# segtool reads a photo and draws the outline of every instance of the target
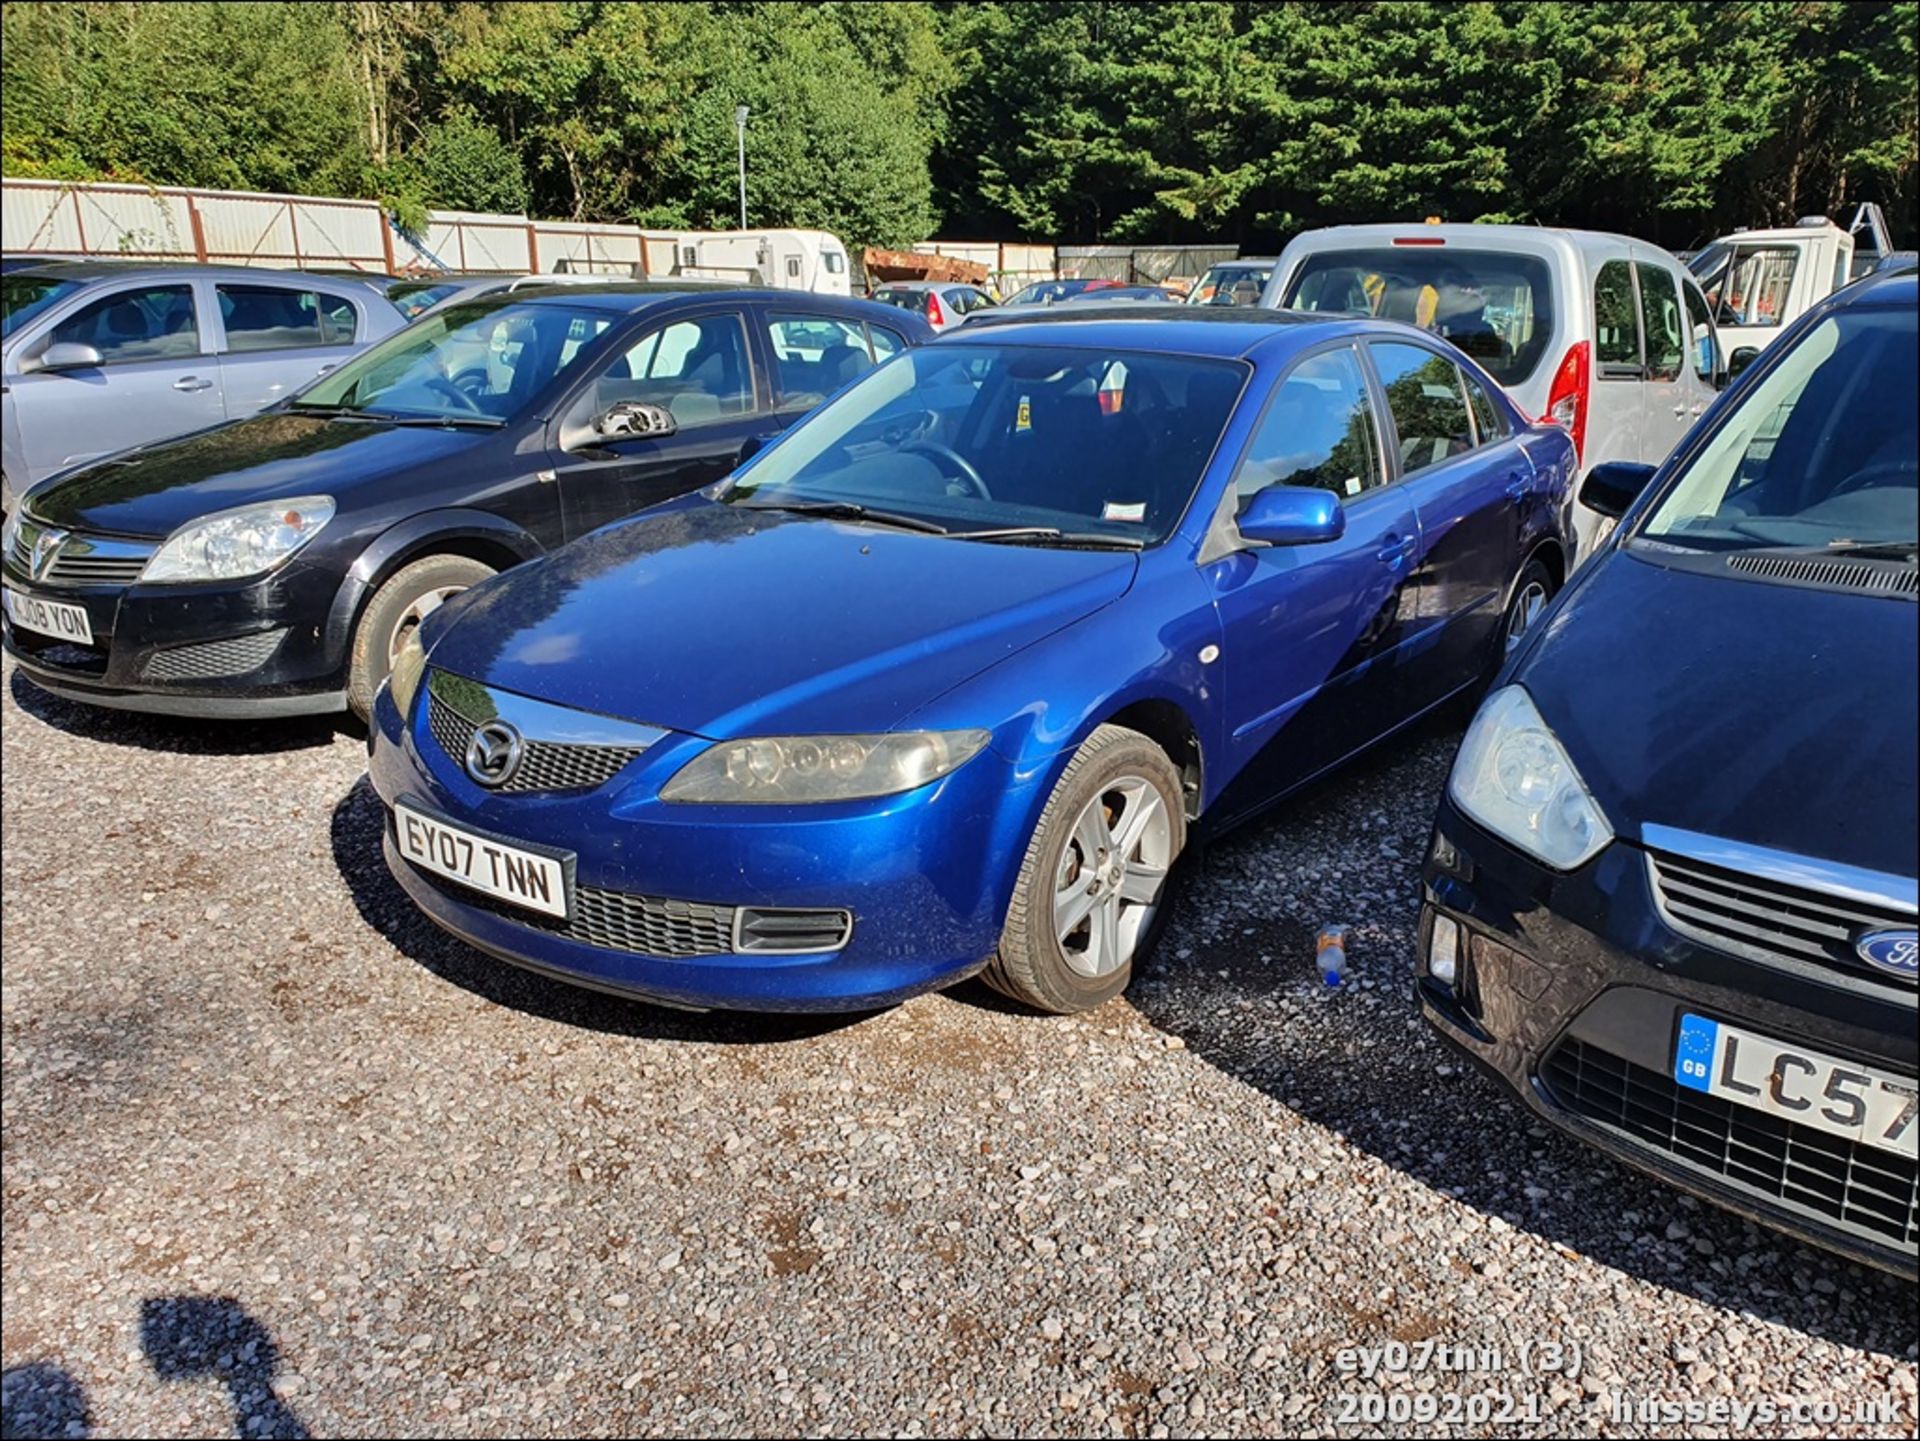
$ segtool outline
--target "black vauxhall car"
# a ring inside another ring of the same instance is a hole
[[[8,519],[0,549],[5,648],[35,685],[95,705],[193,716],[250,716],[367,709],[392,660],[422,618],[445,599],[503,569],[647,506],[714,482],[793,419],[894,352],[933,338],[923,319],[877,303],[815,294],[674,282],[528,288],[442,307],[260,415],[101,459],[37,486]]]

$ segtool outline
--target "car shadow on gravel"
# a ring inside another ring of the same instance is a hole
[[[107,745],[180,754],[260,755],[331,745],[340,727],[339,718],[323,716],[230,720],[161,716],[96,707],[56,696],[36,686],[15,668],[7,679],[13,704],[31,717],[70,735]]]
[[[389,873],[382,852],[385,809],[364,774],[331,814],[331,839],[334,862],[363,918],[403,955],[435,975],[490,1002],[545,1019],[610,1035],[700,1043],[761,1044],[801,1041],[853,1026],[879,1013],[873,1011],[820,1014],[679,1011],[559,982],[491,957],[437,927],[423,915]]]
[[[1198,1057],[1432,1189],[1552,1245],[1733,1312],[1744,1312],[1837,1342],[1909,1357],[1916,1337],[1911,1288],[1905,1282],[1805,1245],[1703,1203],[1542,1126],[1503,1090],[1446,1048],[1419,1017],[1412,984],[1420,861],[1459,731],[1444,722],[1423,727],[1284,805],[1272,816],[1216,842],[1190,866],[1155,958],[1127,995],[1143,1016]],[[1349,923],[1349,982],[1336,992],[1322,985],[1314,965],[1315,928],[1324,921]],[[1447,1265],[1439,1252],[1408,1264]],[[1284,1175],[1270,1185],[1310,1184]]]

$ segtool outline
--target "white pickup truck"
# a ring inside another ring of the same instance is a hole
[[[1877,204],[1861,204],[1850,226],[1844,229],[1826,216],[1805,217],[1791,227],[1739,230],[1716,240],[1686,261],[1708,300],[1730,370],[1737,372],[1801,313],[1856,278],[1895,259],[1882,212]]]

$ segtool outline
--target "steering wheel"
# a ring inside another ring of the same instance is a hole
[[[1872,464],[1849,476],[1837,485],[1829,494],[1828,499],[1870,487],[1883,476],[1898,477],[1912,475],[1920,466],[1920,462],[1910,458],[1897,458]]]
[[[990,489],[973,464],[948,445],[937,441],[921,439],[910,442],[900,447],[901,454],[925,454],[937,462],[948,461],[957,473],[954,478],[965,481],[972,489],[976,498],[989,501],[993,499]]]
[[[425,388],[446,396],[457,403],[464,413],[479,415],[485,414],[475,398],[453,381],[443,376],[433,376],[422,382]]]

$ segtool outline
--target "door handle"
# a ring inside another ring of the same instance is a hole
[[[1685,403],[1681,402],[1674,405],[1673,410],[1673,414],[1677,417],[1684,417],[1687,412],[1687,407]]]
[[[329,362],[320,366],[317,370],[315,375],[323,375],[336,368],[337,362]]]
[[[203,391],[212,387],[213,383],[211,380],[188,376],[175,381],[172,386],[176,391],[187,392]]]
[[[1414,537],[1402,538],[1391,533],[1376,553],[1377,558],[1391,568],[1398,568],[1405,560],[1416,544]]]
[[[1519,500],[1527,494],[1529,487],[1528,479],[1523,476],[1516,476],[1510,478],[1505,488],[1505,495],[1511,500]]]

